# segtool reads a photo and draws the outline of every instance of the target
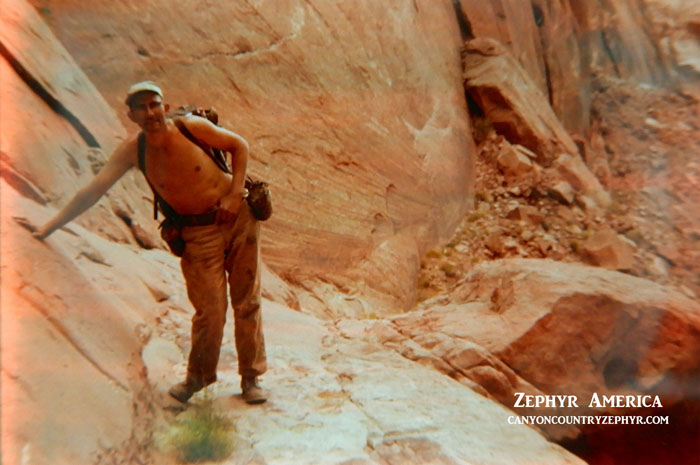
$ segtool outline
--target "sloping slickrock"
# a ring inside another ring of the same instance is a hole
[[[25,0],[12,0],[4,4],[0,32],[0,41],[9,54],[37,81],[49,95],[75,116],[106,150],[112,149],[123,136],[123,130],[120,126],[114,112],[104,100],[98,96],[98,91],[81,70],[67,51],[50,30],[33,7]]]
[[[137,247],[117,245],[74,225],[67,231],[58,231],[42,244],[12,220],[17,214],[28,215],[39,220],[47,220],[51,211],[13,193],[13,189],[3,182],[1,187],[3,212],[1,230],[2,252],[2,347],[3,463],[93,463],[103,450],[121,448],[145,438],[136,433],[148,418],[140,413],[149,403],[148,386],[142,378],[143,365],[139,357],[147,325],[153,320],[156,301],[148,287],[168,289],[169,284],[161,281],[158,268],[151,258],[139,256]],[[165,256],[163,251],[153,252]]]
[[[451,3],[426,0],[398,3],[389,7],[376,1],[340,2],[321,0],[267,0],[255,2],[211,3],[201,9],[196,1],[179,2],[177,8],[163,0],[139,4],[99,1],[89,3],[70,0],[52,3],[44,18],[129,128],[122,111],[124,90],[136,80],[150,78],[162,84],[167,102],[177,105],[188,103],[216,107],[224,125],[244,136],[251,144],[253,174],[269,181],[275,204],[275,215],[264,225],[263,248],[269,267],[282,277],[302,269],[312,279],[368,266],[362,262],[383,242],[396,236],[411,243],[398,246],[425,251],[437,236],[447,238],[469,206],[473,181],[470,172],[473,149],[461,80],[460,37]],[[409,289],[404,285],[392,290],[392,307],[404,307]],[[358,284],[384,294],[377,281],[361,277]],[[390,274],[385,264],[375,264],[376,274]],[[405,229],[418,232],[419,236],[399,235]],[[407,284],[417,268],[399,281]],[[183,12],[192,12],[183,22]]]
[[[392,319],[397,331],[416,340],[425,333],[441,333],[458,342],[463,339],[476,343],[497,357],[525,381],[546,394],[577,395],[580,409],[568,408],[558,411],[567,415],[592,412],[588,405],[592,395],[633,394],[659,394],[665,407],[683,398],[697,398],[697,386],[693,386],[700,358],[700,305],[678,292],[640,278],[588,266],[535,259],[508,259],[482,264],[475,268],[450,295],[437,297],[423,303],[421,310]],[[551,437],[560,437],[565,433],[550,431]],[[611,407],[600,409],[610,412]]]
[[[124,129],[112,110],[36,12],[25,0],[13,0],[3,5],[3,14],[0,20],[0,40],[4,49],[61,108],[53,109],[23,80],[7,59],[0,60],[0,64],[3,84],[0,88],[0,98],[3,103],[3,113],[0,122],[0,160],[3,179],[24,196],[55,208],[61,208],[78,188],[88,183],[104,163],[105,157],[124,137]],[[106,237],[122,242],[137,243],[133,231],[113,212],[124,211],[133,227],[160,244],[149,203],[150,191],[139,173],[133,172],[126,175],[98,205],[78,219],[78,223],[101,233]],[[103,149],[91,148],[67,117],[67,112],[74,116],[78,122]]]
[[[477,103],[498,133],[504,135],[510,143],[522,145],[536,153],[540,164],[549,165],[560,153],[578,154],[578,148],[564,128],[549,104],[546,94],[537,87],[524,69],[506,48],[494,39],[478,38],[468,41],[465,45],[463,54],[465,87]]]
[[[531,396],[546,394],[522,378],[502,361],[481,346],[471,341],[459,338],[453,338],[441,332],[424,331],[419,334],[411,333],[401,333],[384,320],[367,326],[366,332],[374,335],[383,345],[396,351],[406,358],[435,369],[448,375],[473,390],[499,402],[506,406],[512,406],[516,392]],[[554,426],[544,425],[539,427],[551,438],[576,438],[581,432],[577,427],[558,425]],[[548,415],[552,413],[545,408],[528,408],[526,414],[539,415]],[[341,329],[358,325],[358,323],[340,322]],[[516,410],[520,415],[526,412]],[[347,331],[356,336],[355,332]]]
[[[262,385],[270,390],[270,400],[261,406],[251,409],[240,400],[235,363],[229,367],[226,356],[220,379],[212,389],[217,410],[233,419],[237,429],[239,444],[232,457],[222,463],[264,463],[268,465],[347,464],[375,465],[393,463],[409,465],[440,464],[444,465],[479,464],[579,464],[583,462],[555,444],[549,443],[532,428],[508,424],[509,411],[434,370],[408,360],[382,346],[362,322],[348,320],[340,329],[319,319],[270,302],[264,302],[267,340],[271,367],[262,378]],[[199,403],[205,394],[197,394],[193,401]],[[231,348],[230,339],[224,345]]]

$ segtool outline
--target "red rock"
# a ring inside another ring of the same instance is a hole
[[[610,5],[600,2],[577,2],[571,10],[576,19],[581,47],[593,51],[590,66],[599,72],[634,82],[664,84],[674,76],[678,76],[676,57],[668,45],[670,35],[677,40],[687,36],[686,24],[697,6],[692,0],[674,2],[651,0],[644,0],[644,8],[640,8],[637,0],[622,0]],[[601,32],[615,30],[614,34]],[[605,50],[615,50],[606,54]]]
[[[661,243],[655,247],[658,254],[665,259],[672,263],[678,263],[682,260],[682,256],[681,251],[678,244],[668,243]]]
[[[606,207],[610,205],[611,201],[610,195],[604,189],[597,178],[592,174],[590,170],[579,156],[574,156],[566,154],[561,154],[554,162],[552,166],[564,180],[568,182],[576,191],[593,199],[602,207]]]
[[[497,163],[507,177],[516,177],[516,178],[534,170],[534,166],[528,157],[517,150],[511,144],[506,144],[497,156]]]
[[[565,181],[559,181],[552,186],[549,190],[549,195],[555,199],[560,202],[568,205],[572,204],[575,198],[575,191],[569,183]]]
[[[147,463],[154,409],[161,409],[162,386],[184,374],[184,351],[190,319],[176,259],[159,250],[144,250],[116,242],[135,242],[128,227],[113,214],[115,201],[125,201],[134,225],[153,225],[141,175],[130,173],[103,201],[78,221],[41,244],[8,218],[22,213],[35,222],[46,219],[104,163],[104,157],[124,136],[123,89],[146,76],[160,81],[170,102],[216,104],[226,125],[242,133],[253,146],[252,170],[273,184],[277,214],[264,226],[264,257],[275,271],[264,271],[265,297],[324,317],[326,322],[266,301],[266,329],[277,368],[266,375],[275,382],[281,428],[301,432],[298,449],[266,439],[264,429],[250,433],[262,460],[292,453],[334,452],[339,463],[368,454],[369,443],[374,462],[428,463],[456,456],[475,463],[581,463],[528,428],[504,428],[507,412],[434,370],[467,380],[505,403],[516,392],[612,392],[607,374],[619,355],[634,357],[640,389],[652,389],[697,370],[697,304],[647,281],[588,267],[572,268],[545,261],[541,267],[507,260],[476,269],[449,298],[466,295],[458,309],[424,307],[415,327],[401,326],[412,337],[430,327],[449,340],[443,344],[418,338],[400,353],[421,362],[416,364],[374,344],[341,338],[332,329],[338,315],[374,319],[384,311],[409,308],[415,297],[415,276],[422,252],[449,235],[470,204],[473,143],[470,139],[457,51],[461,45],[450,2],[411,1],[390,9],[379,1],[356,8],[344,2],[255,1],[233,7],[215,2],[183,22],[182,10],[163,0],[143,3],[65,0],[60,2],[34,2],[90,78],[86,78],[24,0],[3,4],[2,43],[95,134],[105,151],[90,151],[60,115],[52,113],[1,59],[3,109],[2,128],[2,169],[12,171],[14,185],[2,180],[2,253],[3,313],[3,419],[12,419],[3,435],[3,457],[12,463],[85,463],[104,460]],[[671,48],[635,32],[665,24],[665,17],[642,22],[636,2],[534,2],[540,13],[529,14],[530,2],[484,1],[485,21],[473,23],[475,31],[488,29],[509,48],[526,71],[503,66],[504,77],[520,87],[523,127],[536,127],[546,158],[569,152],[561,127],[573,130],[586,121],[587,79],[588,66],[622,77],[656,78],[655,49],[662,58],[675,49],[681,68],[692,69],[692,52],[672,30]],[[221,383],[224,390],[236,392],[235,354],[228,330]],[[340,424],[360,433],[348,436],[356,448],[328,450],[337,443],[314,440]],[[324,381],[320,395],[299,396],[298,375]],[[496,121],[522,123],[495,103],[490,110]],[[581,60],[571,37],[582,36],[592,62]],[[409,404],[417,398],[430,401],[396,413],[392,406]],[[493,45],[481,51],[500,61],[504,51]],[[259,412],[242,413],[243,423],[260,421]],[[562,124],[544,113],[549,101]],[[515,242],[502,237],[501,250],[508,252]],[[500,97],[481,88],[483,100]],[[656,2],[645,0],[647,11],[657,11]],[[459,344],[476,339],[480,349]],[[298,423],[312,411],[313,423]],[[527,87],[541,90],[536,99]]]
[[[577,33],[576,21],[567,2],[535,4],[538,14],[534,16],[532,4],[516,0],[460,0],[462,12],[469,21],[473,37],[494,39],[504,44],[525,70],[537,87],[552,103],[552,108],[568,131],[582,135],[587,133],[590,82]]]
[[[637,0],[575,2],[571,1],[553,2],[539,0],[531,3],[514,0],[459,0],[460,10],[469,23],[473,37],[494,39],[502,43],[518,61],[541,92],[547,96],[552,108],[565,128],[571,133],[584,138],[589,134],[591,92],[591,71],[631,82],[664,84],[687,72],[698,75],[699,71],[697,40],[693,33],[700,21],[700,10],[693,0],[673,2],[662,0],[644,0],[641,7]],[[596,164],[596,174],[603,174],[605,166]]]
[[[78,188],[88,183],[94,174],[93,167],[104,162],[105,153],[109,153],[124,137],[124,130],[114,112],[34,9],[25,0],[6,3],[0,21],[0,38],[8,53],[24,70],[30,79],[34,79],[49,97],[60,104],[64,110],[52,110],[20,77],[5,58],[0,61],[3,84],[0,88],[0,99],[5,109],[0,120],[0,131],[3,135],[3,177],[10,180],[16,188],[54,208],[61,208]],[[99,204],[81,216],[77,223],[101,232],[106,237],[116,238],[122,242],[137,243],[128,227],[113,213],[114,205],[111,198],[120,198],[133,207],[132,216],[154,240],[158,240],[157,224],[152,221],[152,207],[143,197],[151,192],[138,173],[129,173],[123,182],[116,184]],[[77,121],[103,150],[92,149],[64,115],[68,111]]]
[[[413,341],[428,331],[444,342],[426,348],[435,356],[444,358],[444,347],[458,346],[467,340],[485,349],[482,360],[488,360],[491,353],[503,364],[478,362],[479,357],[461,357],[459,366],[488,365],[501,372],[513,386],[535,385],[544,394],[577,395],[579,408],[548,409],[548,414],[578,415],[594,413],[587,405],[593,393],[600,395],[658,393],[665,408],[678,400],[678,396],[666,396],[665,386],[670,385],[693,392],[693,373],[697,368],[700,345],[700,304],[676,290],[626,274],[585,265],[535,259],[503,259],[481,264],[468,273],[454,290],[422,304],[416,311],[393,318],[396,330]],[[508,388],[502,376],[475,375],[499,398]],[[571,432],[555,427],[545,431],[550,438],[567,437]],[[596,409],[595,414],[614,413],[614,409]],[[513,397],[503,402],[506,407],[513,408]],[[513,380],[509,374],[511,370],[519,376]],[[623,371],[614,372],[620,366],[629,367]]]
[[[611,230],[605,230],[597,232],[582,244],[581,249],[583,256],[592,264],[613,270],[630,270],[634,264],[634,252],[635,248],[628,240],[624,239]]]
[[[503,236],[503,231],[498,231],[491,234],[485,243],[485,247],[493,253],[497,257],[503,256],[506,250],[505,238]]]
[[[533,152],[527,148],[521,145],[517,144],[513,144],[513,146],[519,153],[523,154],[529,158],[533,160],[537,160],[537,154]]]
[[[532,13],[532,6],[519,0],[459,0],[461,12],[469,22],[473,36],[477,38],[488,38],[496,40],[505,45],[533,80],[542,93],[547,93],[547,80],[545,72],[545,65],[542,54],[541,40]]]
[[[537,208],[529,205],[520,205],[513,209],[508,213],[506,217],[513,220],[520,221],[525,221],[535,226],[539,226],[543,221],[544,217]]]
[[[599,206],[594,200],[587,196],[582,195],[576,197],[576,201],[579,206],[585,211],[594,214],[598,214]]]
[[[496,40],[479,38],[466,42],[464,52],[464,74],[466,90],[475,100],[498,133],[504,135],[510,143],[524,146],[537,154],[539,163],[547,165],[561,153],[578,153],[577,147],[552,110],[546,96],[537,87],[516,59]]]
[[[252,155],[249,165],[252,174],[269,182],[276,211],[262,229],[263,253],[270,268],[281,276],[302,268],[313,278],[348,273],[357,289],[373,288],[378,295],[392,288],[389,308],[409,302],[416,269],[401,268],[408,273],[395,279],[403,286],[385,286],[383,279],[370,279],[363,271],[371,268],[371,276],[392,276],[398,272],[384,262],[365,262],[365,257],[384,254],[380,247],[418,248],[422,250],[448,236],[472,204],[473,178],[469,176],[474,152],[462,83],[459,49],[463,44],[450,2],[417,8],[410,2],[388,8],[381,2],[370,2],[360,8],[350,3],[283,1],[255,2],[236,7],[216,1],[196,11],[181,29],[172,24],[183,24],[182,12],[196,9],[187,1],[177,8],[162,0],[138,6],[102,1],[92,2],[88,8],[78,0],[66,0],[53,5],[47,17],[59,38],[131,132],[135,129],[124,113],[123,92],[135,81],[150,77],[162,86],[166,101],[176,105],[191,103],[216,106],[224,126],[236,131],[249,141]],[[404,228],[411,228],[412,243],[384,242]],[[350,31],[366,30],[369,24],[377,26],[371,34],[355,34]]]

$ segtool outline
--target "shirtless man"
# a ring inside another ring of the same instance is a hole
[[[217,380],[216,372],[227,309],[226,281],[228,280],[235,321],[235,336],[243,397],[246,402],[253,404],[265,402],[267,397],[258,384],[257,377],[266,371],[266,358],[262,327],[260,304],[259,226],[244,199],[244,186],[248,156],[248,144],[242,137],[197,116],[182,117],[181,121],[196,139],[232,153],[232,175],[224,172],[195,144],[183,135],[171,119],[165,119],[169,106],[163,103],[163,92],[151,81],[136,83],[129,89],[126,101],[129,118],[140,127],[145,136],[145,175],[159,195],[178,213],[184,225],[181,234],[186,244],[181,263],[189,298],[195,309],[192,325],[192,344],[185,381],[173,386],[168,393],[181,402],[186,402],[194,393]],[[95,204],[117,180],[132,167],[138,167],[138,137],[134,136],[122,143],[91,182],[77,192],[64,208],[33,234],[42,240]]]

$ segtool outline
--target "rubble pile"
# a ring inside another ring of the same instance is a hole
[[[624,272],[660,283],[674,285],[693,299],[700,291],[698,240],[700,236],[700,221],[695,211],[700,195],[700,163],[692,159],[700,146],[698,100],[670,91],[626,84],[620,81],[598,79],[592,104],[594,121],[590,143],[584,145],[583,158],[561,154],[548,169],[537,163],[538,154],[508,140],[491,126],[485,116],[478,117],[473,124],[478,149],[474,208],[464,219],[452,239],[441,247],[430,250],[422,259],[418,295],[419,301],[450,290],[474,266],[484,261],[505,258],[548,258],[565,262],[579,262]],[[576,175],[575,159],[584,160],[607,189],[611,199],[607,205],[584,194],[586,188],[575,180],[586,177]]]

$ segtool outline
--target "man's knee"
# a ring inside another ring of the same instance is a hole
[[[227,305],[225,285],[220,288],[202,288],[192,289],[188,287],[188,297],[194,308],[197,314],[203,313],[206,314],[216,314],[225,313]]]
[[[231,288],[231,304],[234,309],[245,308],[259,308],[260,304],[260,288],[254,281],[250,285],[244,286],[239,286],[233,285]]]

